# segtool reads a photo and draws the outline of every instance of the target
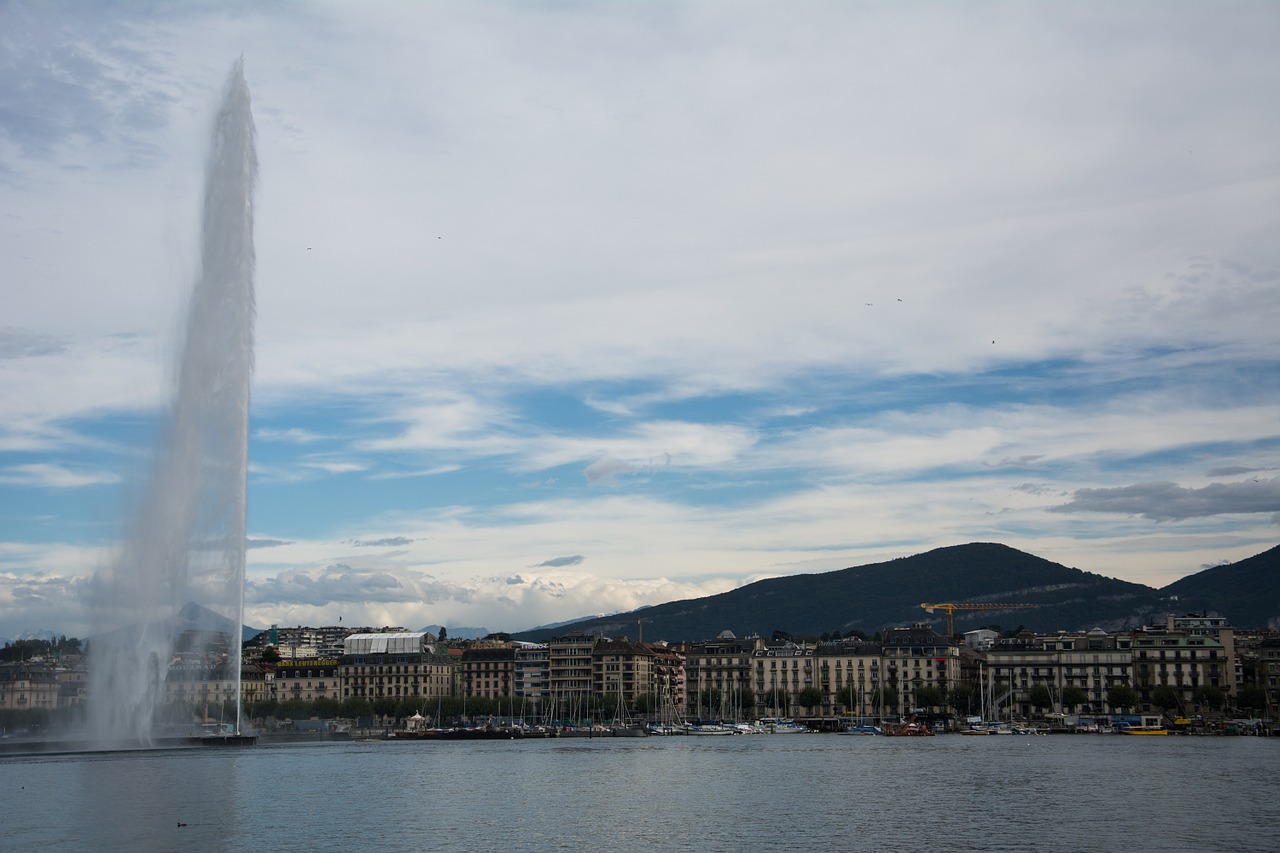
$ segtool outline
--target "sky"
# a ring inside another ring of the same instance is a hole
[[[867,564],[970,541],[1000,542],[1066,565],[1156,587],[1280,542],[1280,6],[1274,3],[530,2],[0,3],[0,639],[42,630],[83,635],[88,581],[128,536],[127,506],[146,475],[172,390],[185,306],[198,264],[201,187],[212,119],[230,68],[243,55],[257,129],[255,370],[252,391],[245,623],[478,626],[508,631],[729,590],[758,579]]]

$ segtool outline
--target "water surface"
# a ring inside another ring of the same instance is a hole
[[[456,742],[379,742],[47,757],[10,757],[0,760],[0,789],[6,792],[3,849],[164,851],[337,850],[494,851],[984,851],[1280,851],[1280,742],[1275,739],[1087,736],[896,739],[826,735],[769,735],[732,737]]]

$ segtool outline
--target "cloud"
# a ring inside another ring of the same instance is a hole
[[[387,537],[371,540],[352,540],[352,544],[361,547],[401,547],[412,543],[416,540],[400,536],[395,537]]]
[[[298,428],[279,429],[265,428],[256,429],[253,434],[256,439],[267,441],[275,441],[299,444],[307,444],[324,440],[328,437],[310,431]]]
[[[1228,14],[1197,4],[1045,4],[986,16],[938,5],[925,28],[895,5],[816,4],[801,16],[778,4],[582,4],[570,21],[554,5],[265,4],[228,16],[208,5],[51,5],[19,5],[0,124],[0,256],[6,260],[0,355],[0,539],[14,540],[6,565],[74,575],[70,530],[91,550],[112,546],[95,512],[126,488],[110,482],[88,502],[71,486],[121,468],[150,443],[173,377],[165,374],[200,246],[201,175],[212,105],[231,57],[246,55],[263,169],[255,221],[257,275],[250,527],[291,543],[252,551],[255,580],[316,603],[347,579],[392,577],[403,600],[329,602],[389,623],[520,624],[528,612],[547,622],[747,574],[818,570],[982,537],[1135,579],[1247,550],[1275,536],[1262,512],[1211,515],[1172,531],[1137,513],[1045,510],[1124,484],[1179,483],[1202,505],[1211,480],[1273,475],[1277,431],[1278,216],[1275,7],[1241,2]],[[335,619],[326,604],[260,603],[270,621]],[[585,567],[530,564],[589,551],[596,580],[571,579]],[[351,542],[411,538],[395,555]],[[673,578],[665,588],[648,579],[656,565]]]
[[[605,458],[592,463],[584,470],[584,475],[589,483],[611,483],[620,475],[633,473],[638,470],[635,465],[612,458]]]
[[[12,327],[0,327],[0,361],[4,360],[62,354],[68,347],[65,342],[56,339],[50,335]]]
[[[570,556],[552,558],[534,565],[533,568],[543,568],[547,567],[554,568],[559,568],[578,565],[584,563],[585,557],[581,555],[574,555]]]
[[[251,550],[256,549],[280,547],[294,544],[293,542],[285,540],[273,539],[256,539],[250,538],[246,540],[246,548]]]
[[[670,600],[700,597],[734,588],[739,582],[725,578],[710,578],[695,582],[661,578],[638,580],[609,579],[578,571],[570,573],[553,570],[533,575],[480,576],[461,582],[446,581],[409,569],[364,569],[345,564],[335,564],[318,569],[289,570],[250,582],[245,590],[249,624],[333,624],[341,614],[344,624],[419,626],[444,623],[484,625],[496,630],[518,630],[578,616],[626,611]]]
[[[1252,473],[1263,472],[1274,470],[1274,468],[1264,467],[1251,467],[1235,465],[1213,468],[1206,472],[1207,476],[1214,477],[1240,476]]]
[[[1280,476],[1269,480],[1240,483],[1216,483],[1200,488],[1185,488],[1171,482],[1150,482],[1115,488],[1078,489],[1069,503],[1049,508],[1049,512],[1064,513],[1089,512],[1135,515],[1157,521],[1174,521],[1228,514],[1280,513]]]
[[[33,463],[11,467],[0,471],[0,484],[31,486],[44,488],[69,489],[90,486],[115,484],[121,481],[119,475],[109,472],[77,472],[60,465],[41,463]]]
[[[334,564],[317,571],[296,570],[282,573],[272,578],[246,581],[246,604],[269,603],[280,606],[299,605],[324,606],[338,602],[349,603],[374,602],[383,603],[404,601],[420,591],[412,582],[395,576],[391,572],[354,567],[344,564]]]
[[[432,477],[461,470],[461,465],[448,464],[425,469],[401,471],[387,471],[370,474],[369,480],[387,480],[408,479],[422,477]]]
[[[304,463],[305,467],[313,468],[331,474],[338,474],[360,472],[368,469],[368,464],[344,461],[309,461]]]

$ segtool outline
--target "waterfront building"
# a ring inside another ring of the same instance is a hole
[[[382,698],[432,700],[451,695],[455,692],[454,665],[448,656],[437,654],[434,636],[426,632],[353,633],[344,640],[344,652],[339,669],[343,699],[378,699]]]
[[[817,644],[816,651],[818,679],[817,684],[824,696],[820,716],[845,716],[864,718],[880,716],[879,697],[882,649],[882,644],[853,638]]]
[[[1209,712],[1216,709],[1201,708],[1196,700],[1195,690],[1201,686],[1211,686],[1223,689],[1226,673],[1234,667],[1227,659],[1222,644],[1211,637],[1159,630],[1145,629],[1133,633],[1133,686],[1140,691],[1145,710],[1151,710],[1153,691],[1162,686],[1173,689],[1179,701],[1178,711],[1184,714]]]
[[[763,641],[758,638],[739,639],[729,630],[720,633],[714,640],[690,644],[685,651],[685,714],[697,718],[727,718],[740,716],[745,706],[756,706],[752,682],[752,655],[759,648],[765,647]]]
[[[677,647],[664,643],[642,643],[653,654],[651,685],[650,690],[656,695],[658,706],[657,711],[660,718],[670,720],[681,714],[686,702],[686,686],[685,656]]]
[[[1035,709],[1032,703],[1036,687],[1047,688],[1050,705],[1044,709],[1059,712],[1074,710],[1096,713],[1109,713],[1108,692],[1111,688],[1132,683],[1133,640],[1131,635],[1109,635],[1099,628],[1085,633],[1062,633],[1051,635],[1035,635],[1025,632],[1014,638],[1005,638],[996,642],[984,657],[989,679],[984,686],[990,706],[1024,717],[1031,715]],[[1062,692],[1067,686],[1084,690],[1087,700],[1077,708],[1069,709],[1062,706]]]
[[[1132,637],[1128,635],[1109,635],[1098,627],[1085,633],[1063,633],[1045,640],[1046,648],[1058,652],[1058,671],[1053,683],[1054,709],[1064,713],[1074,710],[1098,713],[1111,711],[1108,701],[1108,692],[1115,687],[1132,684]],[[1061,707],[1062,690],[1065,686],[1082,689],[1087,696],[1086,702],[1077,708]]]
[[[459,661],[459,678],[463,695],[468,697],[505,698],[513,696],[515,661],[515,649],[509,641],[491,640],[477,640],[464,650]]]
[[[526,705],[532,709],[540,708],[550,693],[548,648],[547,644],[523,642],[513,642],[514,649],[513,666],[513,694],[523,699]]]
[[[959,650],[951,638],[941,635],[925,623],[917,623],[910,627],[889,628],[883,632],[882,651],[882,679],[885,685],[893,687],[899,699],[899,708],[907,712],[922,706],[917,695],[922,688],[933,688],[945,696],[960,679],[960,663]]]
[[[69,707],[82,704],[85,700],[87,689],[87,671],[79,655],[64,658],[65,665],[55,665],[55,673],[58,684],[58,707]]]
[[[1237,658],[1235,650],[1235,631],[1226,618],[1219,616],[1210,616],[1206,612],[1200,614],[1190,613],[1180,616],[1168,614],[1166,618],[1164,628],[1167,633],[1181,633],[1193,636],[1209,637],[1221,644],[1226,661],[1233,664],[1220,670],[1220,683],[1216,685],[1232,697],[1236,696],[1238,683],[1235,662]]]
[[[49,664],[33,662],[7,663],[0,665],[0,709],[24,710],[37,709],[53,709],[58,707],[59,693],[59,682],[55,668]]]
[[[642,694],[655,694],[654,655],[647,646],[625,638],[603,640],[595,644],[592,651],[592,692],[599,698],[607,714],[631,708]]]
[[[755,696],[757,709],[769,716],[787,716],[799,707],[798,696],[801,690],[815,685],[815,646],[803,643],[786,642],[766,644],[760,641],[752,648],[748,672],[749,679],[748,688]]]
[[[170,666],[165,678],[165,701],[172,705],[183,705],[196,711],[205,719],[229,720],[234,718],[234,708],[238,698],[239,686],[234,676],[235,671],[227,660],[210,661],[179,656]]]
[[[292,700],[313,701],[317,699],[342,700],[341,668],[339,657],[282,660],[275,664],[271,688],[271,698],[280,701]]]
[[[1273,636],[1263,638],[1258,642],[1255,659],[1254,678],[1256,686],[1262,688],[1267,696],[1268,708],[1273,709],[1280,708],[1280,637]]]
[[[548,678],[550,694],[555,700],[573,703],[585,702],[592,692],[592,652],[600,637],[576,632],[552,638],[548,644]]]

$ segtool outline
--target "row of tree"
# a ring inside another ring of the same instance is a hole
[[[62,657],[68,655],[82,653],[82,641],[77,638],[70,638],[62,635],[53,640],[39,639],[21,639],[10,642],[5,642],[3,648],[0,648],[0,662],[20,662],[39,657]]]

